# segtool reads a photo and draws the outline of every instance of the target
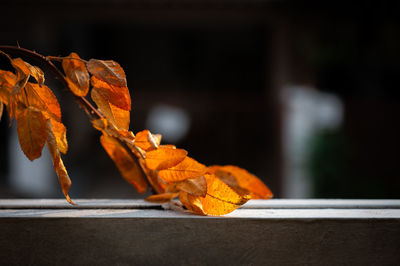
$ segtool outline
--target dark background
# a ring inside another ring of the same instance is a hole
[[[309,86],[338,96],[344,104],[344,119],[341,127],[330,131],[319,132],[309,141],[310,152],[306,167],[314,190],[308,197],[363,198],[396,198],[400,197],[399,154],[399,132],[400,22],[399,7],[388,1],[365,2],[359,5],[350,5],[344,1],[271,1],[200,1],[90,1],[1,1],[1,24],[0,45],[19,45],[46,55],[67,55],[74,50],[83,58],[113,59],[125,69],[132,99],[131,128],[135,133],[146,128],[146,120],[151,109],[158,104],[165,104],[183,109],[190,118],[190,127],[186,136],[174,144],[189,151],[190,156],[205,164],[234,164],[247,169],[265,181],[277,197],[290,197],[284,190],[282,181],[284,169],[282,126],[285,114],[280,97],[281,89],[289,84]],[[63,120],[67,127],[70,150],[63,158],[73,183],[70,194],[73,197],[125,198],[140,197],[122,178],[98,142],[99,133],[91,128],[88,120],[67,92],[60,88],[60,84],[48,77],[48,84],[56,93],[63,111]],[[0,197],[42,197],[16,191],[9,187],[9,163],[8,146],[10,133],[8,117],[4,114],[0,126]],[[54,192],[61,197],[54,174]],[[2,66],[7,66],[2,57]]]

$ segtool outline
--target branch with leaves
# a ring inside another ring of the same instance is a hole
[[[259,178],[236,166],[206,166],[187,156],[187,151],[168,144],[161,144],[161,135],[151,133],[148,129],[135,134],[129,131],[131,100],[124,71],[116,61],[91,59],[87,61],[80,58],[75,52],[66,57],[43,56],[33,51],[18,47],[8,46],[0,46],[0,54],[8,58],[15,72],[0,70],[0,120],[5,105],[11,121],[16,118],[18,137],[22,151],[31,160],[39,158],[45,143],[49,149],[61,188],[68,202],[74,204],[68,195],[71,182],[60,155],[68,151],[66,128],[62,122],[60,106],[51,89],[45,85],[45,74],[38,66],[32,65],[20,58],[12,58],[9,54],[18,55],[41,64],[73,94],[75,100],[88,116],[94,128],[101,132],[100,142],[119,170],[124,179],[136,188],[138,192],[144,193],[149,186],[154,194],[145,200],[160,203],[169,202],[178,197],[183,206],[194,213],[204,215],[223,215],[233,211],[251,199],[268,199],[272,197],[271,191]],[[90,99],[97,105],[96,109],[86,98],[90,91]],[[62,63],[60,68],[55,65],[56,60]]]

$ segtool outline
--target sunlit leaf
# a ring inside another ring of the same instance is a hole
[[[199,177],[205,174],[207,170],[206,166],[189,157],[187,157],[178,164],[170,168],[159,171],[159,175],[161,179],[168,183],[181,181],[187,179],[191,179]],[[161,148],[157,149],[160,150]]]
[[[107,100],[104,97],[99,91],[97,87],[93,88],[91,92],[91,96],[93,100],[96,104],[98,108],[101,112],[108,120],[110,122],[114,124],[118,129],[127,130],[129,129],[130,117],[130,112],[117,107],[112,104]]]
[[[110,136],[102,135],[100,139],[102,145],[108,154],[112,159],[116,165],[122,175],[128,183],[132,184],[136,188],[139,193],[144,193],[146,190],[147,184],[145,180],[146,177],[144,176],[137,163],[134,159],[116,139]]]
[[[145,158],[146,165],[149,169],[158,170],[166,169],[174,166],[178,164],[185,159],[186,156],[188,152],[182,149],[160,148],[157,148],[159,149],[152,150],[146,153],[146,160]]]
[[[12,94],[15,94],[20,93],[21,89],[23,89],[28,81],[30,76],[30,71],[28,67],[24,61],[20,58],[15,58],[17,59],[12,59],[11,62],[12,65],[16,71],[17,77],[16,82],[13,88]]]
[[[181,202],[189,209],[197,213],[207,215],[223,215],[231,212],[247,202],[251,198],[248,196],[244,196],[240,195],[214,175],[212,174],[207,174],[203,177],[205,177],[207,184],[207,195],[204,197],[200,197],[191,195],[185,192],[180,191],[180,199],[181,195],[185,202]]]
[[[214,172],[217,177],[234,189],[238,192],[242,193],[246,191],[250,195],[252,199],[269,199],[273,197],[273,195],[269,188],[259,179],[244,169],[238,167],[236,166],[228,165],[214,168]]]
[[[32,107],[28,107],[23,109],[17,108],[16,116],[17,122],[17,128],[18,136],[21,148],[24,153],[28,158],[28,159],[33,160],[40,157],[44,145],[46,140],[46,121],[44,116],[41,111],[36,109]]]
[[[134,144],[142,149],[142,150],[147,151],[155,149],[157,149],[161,141],[161,135],[159,134],[153,134],[148,130],[144,130],[142,131],[137,133],[135,137]]]
[[[51,118],[56,120],[60,122],[61,120],[61,110],[58,102],[55,96],[51,90],[45,85],[39,86],[38,84],[27,82],[25,90],[28,97],[28,102],[30,106],[34,106],[39,109],[43,111],[47,118]]]
[[[50,123],[51,123],[54,136],[56,140],[57,146],[60,152],[65,154],[68,150],[68,144],[66,136],[66,128],[63,123],[57,121],[53,119],[50,119]]]
[[[120,87],[113,85],[107,83],[99,79],[92,75],[91,79],[91,83],[93,88],[96,88],[99,93],[108,101],[112,104],[119,108],[123,109],[127,111],[130,111],[131,107],[131,100],[128,88],[126,87]]]
[[[122,87],[127,87],[126,77],[124,72],[122,68],[117,62],[110,60],[104,60],[90,59],[88,63],[87,62],[87,67],[90,73],[97,78],[111,85]]]
[[[44,74],[42,70],[39,67],[30,65],[29,63],[25,62],[25,63],[28,68],[30,72],[30,74],[37,82],[39,86],[42,86],[44,84],[45,80]]]
[[[48,120],[46,124],[47,137],[47,141],[46,141],[48,149],[52,158],[53,163],[56,174],[57,174],[60,185],[60,186],[65,197],[69,203],[75,205],[70,198],[68,194],[68,192],[71,186],[71,181],[67,172],[64,165],[60,155],[56,138],[54,134],[54,133],[51,122]]]
[[[1,122],[3,112],[4,106],[3,102],[0,100],[0,120]]]
[[[12,72],[8,71],[0,70],[0,100],[6,104],[7,106],[8,104],[10,95],[12,92],[12,90],[16,82],[16,77]]]
[[[201,177],[190,179],[186,179],[177,183],[176,188],[181,191],[185,191],[185,192],[195,196],[200,196],[205,197],[207,193],[207,185],[206,180],[204,176],[199,176]]]
[[[62,59],[62,65],[66,78],[69,87],[72,92],[76,95],[82,97],[86,96],[89,90],[89,74],[83,61],[79,60],[80,58],[77,53],[72,53],[67,57],[71,57]],[[74,58],[76,59],[69,59]]]
[[[152,195],[146,198],[145,200],[150,202],[157,203],[164,203],[170,201],[179,195],[177,194],[179,193],[165,193],[161,194],[158,194]]]

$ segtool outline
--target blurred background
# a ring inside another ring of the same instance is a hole
[[[163,143],[172,143],[189,151],[190,156],[205,164],[233,164],[245,168],[259,177],[268,185],[277,197],[298,198],[400,198],[399,137],[400,94],[398,85],[400,74],[400,5],[389,1],[366,1],[356,6],[345,1],[191,0],[138,0],[81,0],[33,1],[15,0],[0,2],[1,45],[15,45],[34,50],[44,55],[63,56],[75,51],[83,58],[111,59],[117,61],[125,70],[132,99],[131,128],[135,133],[146,128],[163,135]],[[46,84],[52,88],[60,102],[70,147],[63,159],[73,183],[70,192],[72,198],[130,198],[143,197],[125,182],[99,143],[99,133],[92,128],[85,114],[77,106],[69,93],[60,87],[60,83],[47,76]],[[23,156],[18,143],[15,122],[10,128],[6,112],[0,123],[0,198],[31,198],[62,197],[48,152],[44,150],[42,158],[31,162]],[[5,59],[0,58],[1,69],[9,67]]]

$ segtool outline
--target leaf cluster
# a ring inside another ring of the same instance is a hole
[[[100,142],[119,170],[124,179],[143,194],[149,186],[155,194],[145,199],[152,202],[162,203],[169,202],[177,197],[188,210],[200,215],[221,215],[231,212],[251,199],[267,199],[272,197],[271,191],[259,178],[236,166],[206,166],[189,157],[187,151],[171,145],[161,144],[162,135],[151,133],[148,129],[135,134],[129,130],[130,120],[131,100],[124,70],[116,61],[92,59],[87,61],[80,58],[75,52],[66,57],[44,57],[25,49],[27,55],[37,56],[47,63],[75,96],[78,102],[88,115],[93,127],[101,132]],[[1,51],[10,60],[15,72],[0,70],[0,118],[5,104],[11,121],[16,118],[18,135],[21,148],[30,161],[40,157],[44,144],[48,146],[62,191],[69,203],[73,204],[68,195],[71,182],[60,155],[67,152],[66,128],[62,122],[60,106],[52,91],[46,86],[44,73],[39,67],[31,65],[20,58],[13,58]],[[60,61],[63,72],[56,68],[52,61]],[[97,109],[84,98],[89,94]],[[29,82],[31,76],[34,81]]]

